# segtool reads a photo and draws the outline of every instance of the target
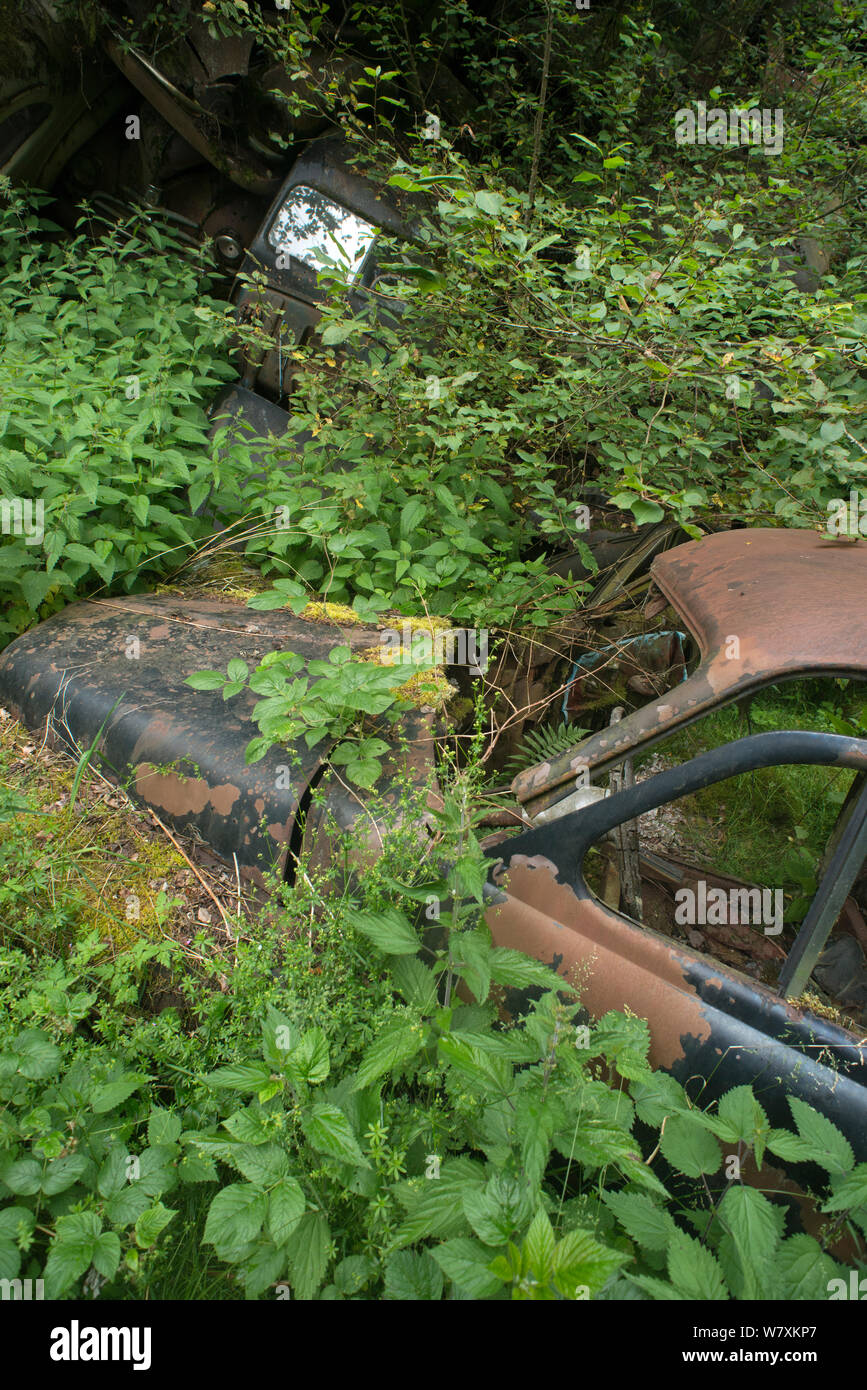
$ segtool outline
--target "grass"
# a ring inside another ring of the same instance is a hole
[[[683,818],[677,835],[690,858],[719,872],[766,886],[778,886],[801,895],[814,880],[822,854],[855,773],[846,769],[787,765],[763,769],[718,783],[676,803]],[[770,687],[755,698],[748,710],[729,705],[657,746],[667,764],[676,766],[706,751],[753,734],[774,730],[807,730],[835,733],[853,700],[845,682],[810,680]],[[636,760],[638,768],[656,751]]]

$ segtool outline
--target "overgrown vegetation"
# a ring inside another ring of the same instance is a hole
[[[845,1229],[861,1244],[867,1229],[867,1170],[835,1127],[802,1102],[791,1102],[797,1132],[772,1127],[748,1086],[731,1091],[713,1108],[647,1064],[648,1030],[644,1020],[612,1013],[589,1027],[571,988],[554,988],[549,970],[517,952],[494,947],[480,915],[484,860],[467,813],[470,788],[460,781],[439,819],[439,849],[452,864],[445,878],[404,874],[412,827],[394,830],[376,867],[350,892],[302,878],[270,920],[239,923],[234,962],[203,932],[191,944],[138,942],[122,953],[108,953],[79,898],[60,893],[71,931],[64,950],[56,946],[54,915],[43,897],[22,932],[12,878],[32,869],[24,823],[10,817],[0,909],[4,1011],[0,1041],[0,1184],[0,1278],[44,1277],[48,1297],[279,1297],[345,1299],[753,1298],[822,1298],[847,1271],[831,1253]],[[816,1193],[825,1221],[819,1237],[785,1231],[785,1212],[760,1191],[765,1155],[817,1162],[828,1176]],[[173,972],[184,1002],[151,1018],[143,1004],[152,961]],[[751,1159],[759,1170],[754,1187],[739,1180]],[[201,1263],[199,1241],[214,1254]]]
[[[692,535],[733,523],[824,527],[829,500],[859,486],[865,470],[864,153],[863,3],[795,4],[780,18],[758,5],[740,32],[735,0],[707,19],[690,4],[595,7],[588,17],[567,0],[499,7],[356,5],[346,37],[336,7],[300,0],[273,21],[239,0],[207,0],[214,34],[252,33],[294,79],[281,101],[291,119],[328,114],[368,173],[407,201],[412,239],[382,244],[389,285],[351,310],[340,268],[322,277],[329,293],[318,337],[292,351],[291,442],[243,440],[210,428],[205,409],[229,378],[232,321],[199,257],[143,212],[102,230],[86,208],[75,237],[62,237],[45,195],[3,185],[0,213],[0,495],[39,506],[2,530],[0,641],[78,598],[170,584],[196,551],[213,550],[206,500],[244,553],[223,576],[252,607],[374,623],[385,613],[541,637],[580,614],[589,582],[552,573],[551,554],[573,548],[593,570],[576,507],[602,493],[630,524],[675,519]],[[44,1278],[49,1297],[384,1299],[825,1299],[846,1258],[865,1265],[867,1168],[833,1124],[797,1098],[783,1130],[746,1086],[711,1104],[648,1064],[648,1023],[612,1012],[591,1025],[574,988],[528,957],[493,945],[482,911],[486,867],[476,815],[484,751],[478,735],[462,765],[445,766],[433,839],[420,851],[409,791],[379,860],[360,877],[297,874],[293,888],[274,886],[272,910],[233,920],[231,944],[164,931],[173,904],[158,892],[134,928],[86,869],[95,831],[79,806],[32,805],[26,785],[0,798],[0,1279]],[[201,688],[259,695],[252,758],[303,737],[360,788],[375,784],[387,744],[365,720],[400,716],[407,672],[352,659],[344,645],[303,674],[291,651],[192,678]],[[755,875],[748,834],[777,813],[794,885],[811,884],[825,810],[813,806],[816,771],[799,768],[739,807],[725,868]],[[786,137],[779,152],[675,144],[674,113],[703,99],[718,107],[783,106]],[[818,1234],[799,1232],[768,1175],[768,1155],[802,1164]],[[193,11],[157,5],[129,35],[154,53]],[[818,715],[824,727],[863,733],[864,718],[849,697]],[[64,5],[96,39],[116,6]],[[756,727],[799,723],[783,701],[755,707]],[[558,730],[542,728],[526,744],[534,756],[563,748]],[[178,1002],[155,1012],[154,973],[170,978]],[[453,105],[436,92],[437,53],[451,64]],[[794,283],[807,237],[823,269]],[[720,715],[711,735],[731,738],[738,715]]]

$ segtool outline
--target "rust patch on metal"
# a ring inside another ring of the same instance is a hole
[[[200,813],[207,806],[211,806],[219,815],[228,816],[240,795],[239,788],[228,783],[212,787],[202,779],[185,777],[175,773],[160,773],[149,763],[142,763],[135,768],[134,785],[136,794],[150,804],[161,808],[174,817]]]
[[[576,983],[582,1003],[594,1017],[627,1007],[650,1023],[651,1035],[650,1064],[668,1069],[685,1055],[684,1036],[700,1041],[710,1038],[711,1029],[695,989],[689,981],[685,969],[687,954],[650,931],[613,916],[591,899],[578,898],[569,886],[560,882],[545,859],[514,856],[502,883],[507,899],[490,907],[485,915],[496,944],[520,950],[550,963],[559,957],[558,972]]]

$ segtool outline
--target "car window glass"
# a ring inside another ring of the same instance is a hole
[[[348,268],[350,280],[356,279],[367,253],[375,238],[377,229],[370,223],[308,186],[298,185],[291,189],[272,222],[267,235],[269,244],[278,252],[290,255],[316,271],[335,263]]]

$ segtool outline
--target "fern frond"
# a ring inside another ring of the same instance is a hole
[[[571,749],[585,738],[589,731],[570,723],[553,726],[549,725],[526,731],[520,747],[507,762],[504,771],[510,776],[514,776],[537,763],[551,759]]]

